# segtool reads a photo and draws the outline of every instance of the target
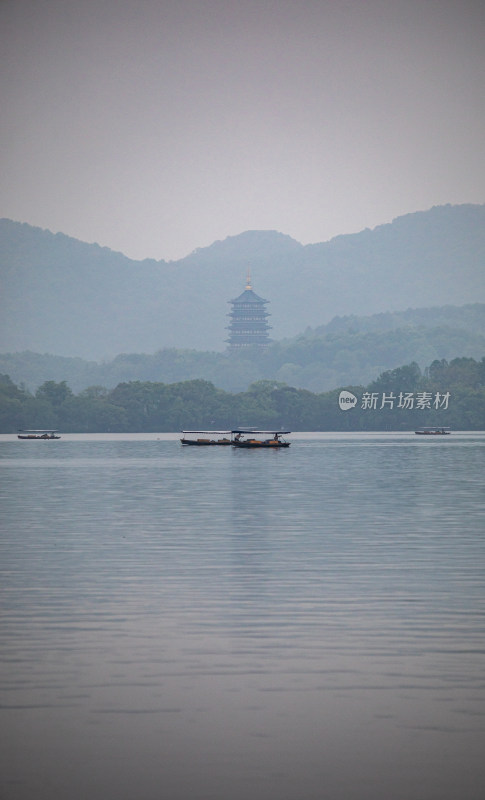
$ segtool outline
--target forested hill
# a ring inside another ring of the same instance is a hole
[[[460,307],[449,305],[441,307],[419,308],[410,308],[401,312],[390,312],[361,317],[354,315],[334,318],[326,325],[319,326],[314,330],[310,328],[305,331],[305,337],[318,338],[350,333],[384,332],[403,328],[407,329],[411,327],[442,328],[465,331],[474,334],[485,336],[485,305],[481,303],[475,303]]]
[[[303,246],[284,234],[273,231],[249,231],[198,250],[178,262],[134,261],[112,250],[9,220],[0,220],[0,352],[30,351],[98,360],[126,352],[152,353],[168,348],[224,351],[229,300],[243,291],[247,267],[251,268],[254,291],[268,300],[273,339],[297,336],[304,329],[327,325],[335,317],[361,316],[428,306],[461,305],[485,301],[485,205],[469,205],[441,206],[407,215],[372,230],[337,237],[325,243]]]
[[[250,383],[263,379],[280,381],[294,387],[319,392],[329,390],[341,385],[367,384],[385,370],[393,369],[399,364],[416,362],[421,369],[436,360],[449,360],[462,356],[480,359],[485,355],[485,304],[473,304],[460,307],[449,306],[361,317],[336,318],[327,325],[316,330],[309,329],[297,337],[273,343],[266,352],[244,352],[233,354],[166,348],[149,355],[136,353],[118,355],[115,359],[100,363],[71,358],[27,352],[0,355],[0,372],[32,391],[47,380],[66,381],[71,389],[76,392],[98,385],[112,389],[121,381],[160,381],[167,383],[197,379],[209,380],[216,386],[227,391],[245,391]]]

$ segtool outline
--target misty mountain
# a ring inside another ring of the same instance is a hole
[[[345,334],[392,331],[398,329],[414,327],[435,328],[447,328],[485,337],[485,305],[477,303],[459,307],[448,305],[443,307],[411,308],[401,312],[389,312],[360,317],[355,315],[333,318],[328,324],[319,326],[314,329],[308,328],[303,335],[307,338],[317,338]]]
[[[268,300],[273,340],[294,337],[307,328],[318,329],[336,318],[402,311],[410,307],[462,305],[485,300],[485,205],[457,205],[437,206],[428,211],[405,215],[374,229],[337,237],[325,243],[304,246],[284,234],[273,231],[249,231],[202,248],[178,261],[132,260],[112,250],[10,220],[0,220],[0,270],[2,293],[0,312],[0,351],[30,351],[99,360],[125,352],[151,353],[168,348],[224,351],[229,301],[242,292],[249,267],[255,292]]]

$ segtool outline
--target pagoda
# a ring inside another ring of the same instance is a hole
[[[227,315],[232,319],[228,328],[230,333],[229,339],[225,340],[229,343],[229,350],[237,350],[250,347],[255,345],[259,348],[266,348],[271,342],[268,333],[270,327],[267,322],[267,317],[271,315],[265,310],[265,304],[270,302],[258,296],[252,289],[250,275],[248,270],[246,286],[242,294],[229,302],[232,304],[232,311]]]

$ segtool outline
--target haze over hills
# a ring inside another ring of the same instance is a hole
[[[472,304],[460,307],[449,306],[375,315],[368,317],[336,317],[330,323],[315,330],[309,329],[300,336],[274,343],[265,351],[243,351],[233,354],[166,348],[151,354],[121,354],[109,361],[98,362],[26,351],[14,354],[0,354],[0,375],[8,375],[14,382],[34,391],[47,380],[58,382],[66,381],[75,393],[91,387],[97,394],[100,386],[110,390],[120,383],[135,381],[169,384],[196,379],[209,381],[219,388],[233,392],[246,391],[249,385],[259,380],[269,380],[316,392],[328,391],[342,385],[366,385],[384,371],[415,362],[422,370],[436,361],[451,361],[456,358],[473,358],[479,361],[485,356],[485,304]]]
[[[203,248],[178,261],[134,261],[109,249],[6,219],[0,221],[0,263],[2,291],[0,333],[0,352],[30,351],[99,360],[125,352],[153,353],[168,347],[224,351],[229,300],[242,292],[248,267],[251,271],[254,290],[269,301],[273,340],[296,336],[308,328],[319,328],[338,316],[365,316],[428,306],[461,305],[485,301],[485,205],[458,205],[445,205],[397,218],[391,223],[356,234],[339,236],[325,243],[303,246],[286,235],[273,231],[248,231]]]

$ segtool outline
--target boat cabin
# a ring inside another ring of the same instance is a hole
[[[57,430],[47,429],[48,430],[38,429],[25,429],[18,432],[18,439],[41,440],[49,440],[60,439],[61,437],[57,435]]]
[[[283,436],[288,435],[292,431],[260,431],[252,429],[236,429],[231,432],[231,437],[232,443],[235,447],[244,448],[281,448],[290,446],[290,442],[286,441]]]
[[[441,426],[433,426],[431,427],[423,427],[415,431],[415,434],[420,435],[450,435],[450,428]]]

